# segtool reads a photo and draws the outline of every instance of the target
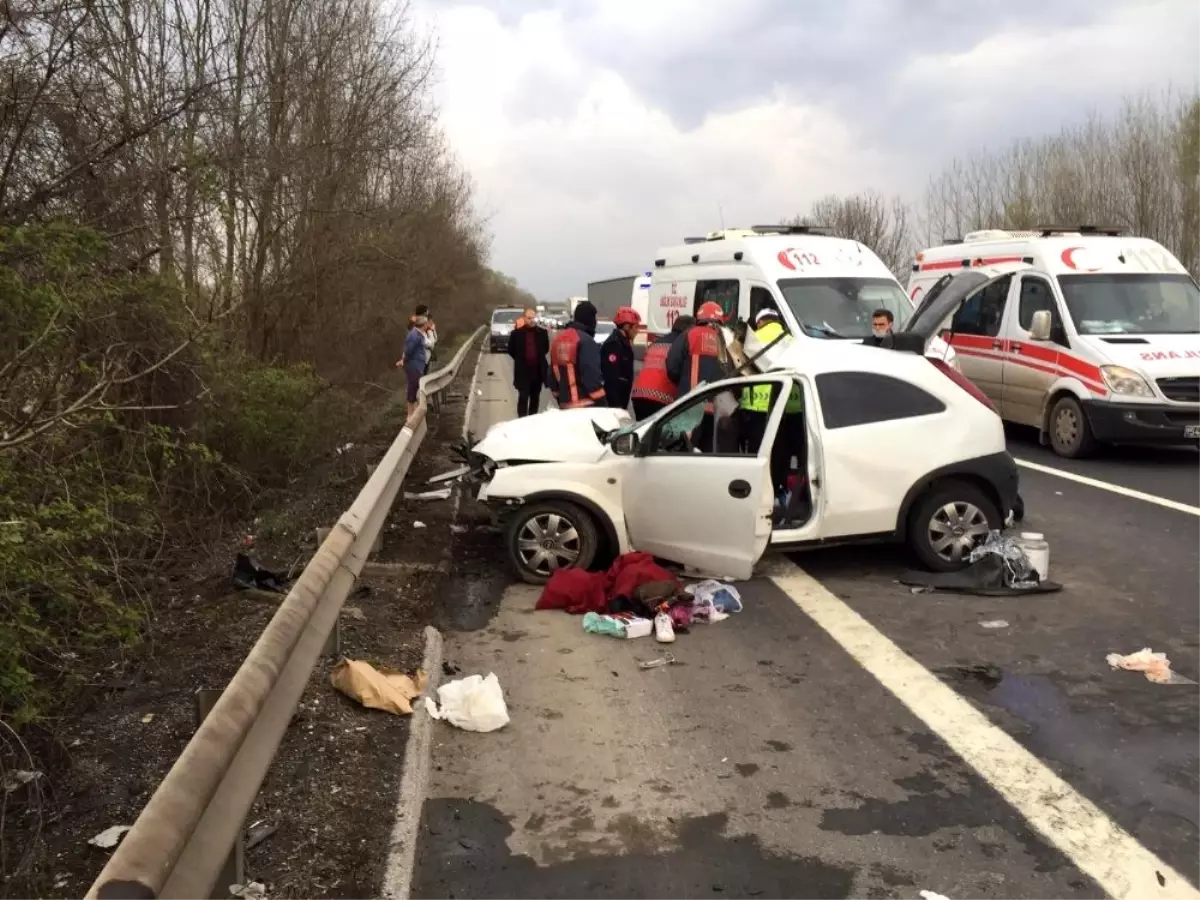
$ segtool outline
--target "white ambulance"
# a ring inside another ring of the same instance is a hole
[[[790,334],[801,338],[862,340],[871,335],[872,314],[880,308],[892,312],[897,329],[908,319],[914,307],[896,278],[870,249],[856,241],[835,237],[820,227],[780,225],[710,232],[706,237],[686,239],[684,244],[659,250],[653,264],[646,331],[649,342],[667,337],[676,318],[693,314],[707,300],[720,304],[731,327],[738,319],[750,323],[764,306],[778,309]],[[954,350],[935,338],[926,353],[957,367]]]
[[[1200,289],[1181,263],[1156,241],[1123,235],[1119,230],[1080,226],[1077,230],[979,231],[968,234],[960,241],[916,253],[908,288],[910,300],[919,305],[912,320],[930,316],[941,318],[941,336],[957,350],[960,371],[988,395],[1005,420],[1033,426],[1058,454],[1069,458],[1087,455],[1098,442],[1179,443],[1200,439]],[[935,299],[946,292],[947,275],[961,280],[963,273],[974,273],[978,283],[949,307]]]
[[[634,278],[630,305],[639,315],[644,324],[648,322],[649,314],[649,299],[651,294],[652,280],[652,271],[647,271]],[[648,342],[647,329],[644,327],[639,330],[634,339],[634,346],[635,358],[640,360],[644,355],[645,348]]]

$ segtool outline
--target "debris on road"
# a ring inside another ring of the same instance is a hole
[[[625,639],[627,635],[626,623],[613,616],[588,611],[583,617],[582,625],[584,632],[602,635]]]
[[[250,882],[244,885],[240,884],[233,884],[228,886],[229,893],[233,896],[245,900],[265,900],[266,892],[265,885],[259,882]]]
[[[411,526],[415,529],[423,529],[427,527],[424,522],[418,520],[414,520]]]
[[[15,792],[19,788],[32,783],[40,779],[44,773],[38,770],[17,770],[5,773],[2,785],[3,793],[7,794]]]
[[[950,900],[950,898],[945,897],[945,896],[935,892],[927,890],[921,890],[919,893],[922,900]]]
[[[1063,585],[1041,578],[1017,540],[994,530],[981,545],[970,552],[967,567],[955,572],[932,572],[909,570],[899,575],[898,582],[909,586],[953,593],[987,596],[1002,596],[1057,592],[1061,590]],[[1048,546],[1045,557],[1048,563]]]
[[[1165,653],[1152,651],[1148,646],[1135,653],[1124,655],[1117,653],[1109,653],[1105,659],[1112,668],[1143,672],[1147,680],[1159,684],[1192,684],[1196,682],[1170,670],[1170,662]]]
[[[154,717],[154,713],[147,713],[140,717],[140,722],[143,724],[149,724],[153,721]]]
[[[286,575],[269,570],[260,565],[256,560],[244,553],[237,553],[232,578],[233,586],[240,590],[257,589],[277,593],[286,593],[288,589],[288,579]]]
[[[469,473],[472,468],[468,465],[464,465],[432,477],[427,480],[426,484],[436,484],[459,478]]]
[[[501,687],[495,674],[490,672],[486,679],[476,674],[446,683],[438,688],[438,704],[429,697],[424,698],[426,711],[434,720],[443,720],[463,730],[487,733],[503,728],[510,720]]]
[[[646,670],[657,668],[676,663],[676,658],[670,653],[666,653],[662,656],[649,660],[638,662],[639,669]]]
[[[731,584],[723,583],[712,579],[708,579],[697,583],[686,586],[683,590],[694,598],[693,615],[696,615],[696,607],[711,606],[716,612],[726,614],[741,612],[743,608],[740,592]]]
[[[450,498],[452,494],[452,488],[446,487],[444,488],[421,492],[404,492],[404,499],[409,500],[445,500]]]
[[[993,620],[986,620],[979,622],[980,626],[986,629],[1001,629],[1009,627],[1009,623],[1005,620],[1001,619],[997,619]]]
[[[351,619],[358,621],[366,621],[366,616],[362,609],[356,606],[344,606],[342,609],[342,614]]]
[[[132,826],[122,825],[113,825],[88,840],[88,844],[103,849],[112,849],[117,845],[125,834],[130,830]]]
[[[343,659],[334,666],[331,675],[331,684],[336,690],[357,701],[366,708],[377,709],[396,715],[409,715],[413,713],[412,701],[423,693],[427,684],[427,675],[422,669],[413,676],[389,669],[378,670],[365,661]]]
[[[260,820],[255,822],[246,829],[245,838],[245,848],[247,851],[252,849],[266,840],[275,834],[277,830],[277,826],[266,822],[265,820]]]

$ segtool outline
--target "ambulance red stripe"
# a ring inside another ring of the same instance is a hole
[[[1023,261],[1023,256],[1011,256],[988,257],[984,258],[964,256],[956,259],[919,264],[919,271],[938,271],[951,270],[1007,263],[1018,263]],[[968,265],[963,265],[964,260],[968,260]]]

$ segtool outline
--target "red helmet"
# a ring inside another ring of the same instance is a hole
[[[630,307],[620,307],[616,312],[613,320],[616,327],[621,327],[625,325],[631,325],[640,326],[641,322],[641,318],[637,311]]]
[[[725,320],[725,314],[720,304],[713,301],[707,301],[700,306],[696,313],[695,320],[700,324],[711,322],[723,323]]]

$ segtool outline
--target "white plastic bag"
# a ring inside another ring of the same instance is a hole
[[[510,721],[501,686],[493,672],[485,678],[479,675],[472,675],[446,683],[437,689],[440,708],[428,696],[425,702],[426,710],[432,718],[446,721],[455,726],[465,730],[477,732],[490,732],[502,728]]]

